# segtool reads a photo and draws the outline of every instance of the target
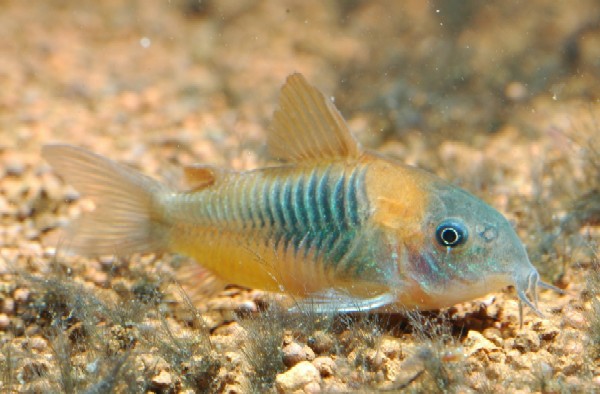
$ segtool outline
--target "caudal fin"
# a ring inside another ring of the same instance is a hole
[[[163,211],[160,199],[168,192],[167,188],[156,181],[130,168],[80,148],[68,145],[47,145],[42,148],[42,155],[64,179],[85,197],[91,199],[95,205],[95,211],[83,215],[81,219],[70,226],[69,238],[64,241],[68,249],[79,254],[90,256],[105,255],[126,255],[138,252],[156,252],[165,250],[167,245],[167,233],[169,225],[163,216]]]

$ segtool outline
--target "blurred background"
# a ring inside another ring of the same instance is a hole
[[[360,388],[401,389],[420,377],[421,392],[590,392],[600,387],[600,133],[600,8],[598,0],[562,1],[541,0],[489,2],[469,0],[306,1],[302,0],[18,1],[0,0],[0,390],[32,392],[100,392],[107,387],[126,387],[118,392],[220,390],[228,392],[266,392],[292,363],[282,364],[283,332],[304,331],[285,341],[329,358],[331,370],[315,371],[317,387],[344,392]],[[64,240],[56,230],[89,208],[73,189],[66,187],[39,155],[43,143],[68,142],[131,165],[170,184],[181,185],[181,166],[204,162],[243,171],[272,163],[266,154],[265,135],[284,79],[298,71],[333,100],[362,144],[408,164],[425,168],[483,198],[510,218],[544,280],[567,290],[567,295],[541,291],[540,306],[547,314],[543,320],[527,314],[525,330],[518,330],[518,308],[514,293],[506,292],[456,306],[433,319],[433,314],[399,327],[390,317],[357,319],[343,314],[336,325],[321,328],[323,319],[300,321],[267,310],[260,292],[232,287],[197,307],[173,300],[172,278],[177,270],[189,270],[195,286],[202,278],[192,270],[197,264],[180,256],[135,256],[131,259],[85,259],[54,254]],[[388,352],[379,349],[384,334]],[[407,375],[416,364],[420,368],[413,377]]]

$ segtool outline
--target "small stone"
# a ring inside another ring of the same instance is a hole
[[[242,394],[245,392],[242,387],[238,384],[226,384],[220,392],[228,394]],[[192,394],[193,393],[195,392],[190,390]]]
[[[527,97],[528,92],[526,87],[522,82],[513,81],[508,84],[505,88],[505,96],[509,99],[513,101],[520,101]]]
[[[550,341],[554,339],[560,332],[558,328],[553,324],[550,323],[546,320],[541,320],[534,323],[532,329],[537,332],[539,336],[542,341]]]
[[[329,357],[325,356],[321,356],[323,357],[318,357],[312,362],[319,372],[322,377],[326,377],[333,376],[335,371],[336,367],[335,361]]]
[[[482,333],[484,337],[490,341],[495,345],[499,347],[502,347],[504,342],[502,335],[499,329],[495,328],[487,328]]]
[[[254,313],[258,311],[258,308],[255,302],[251,300],[241,301],[237,306],[236,309],[238,313]]]
[[[322,392],[321,387],[319,383],[315,381],[309,383],[303,387],[303,391],[306,393],[320,393]]]
[[[173,383],[171,373],[168,372],[164,370],[157,375],[152,378],[151,382],[153,386],[160,389],[164,389],[172,386]]]
[[[380,350],[374,349],[367,349],[364,354],[365,360],[367,364],[371,370],[376,371],[380,369],[383,364],[388,358]]]
[[[107,287],[107,286],[109,282],[109,277],[108,273],[100,271],[93,271],[88,275],[88,279],[92,281],[95,284],[100,287]]]
[[[241,326],[238,322],[232,322],[218,327],[213,331],[213,335],[229,336],[233,335],[241,337],[244,339],[247,335],[246,329]]]
[[[295,342],[293,342],[288,345],[284,346],[282,350],[283,355],[282,356],[283,363],[288,367],[293,366],[302,361],[307,361],[307,355],[303,346]]]
[[[29,289],[19,288],[14,291],[13,296],[16,302],[20,303],[24,303],[28,300],[30,293]]]
[[[25,330],[25,325],[23,320],[19,317],[16,317],[12,319],[12,322],[13,332],[16,336],[20,336],[24,334]]]
[[[45,339],[40,337],[32,337],[29,342],[29,346],[33,349],[39,351],[41,351],[47,348],[47,343]]]
[[[332,348],[333,344],[333,340],[332,336],[322,331],[315,331],[313,335],[308,339],[308,344],[315,353],[320,354],[327,352]]]
[[[345,383],[340,382],[335,380],[329,380],[324,382],[324,384],[322,388],[322,392],[327,393],[347,393],[352,391],[349,386]]]
[[[537,352],[540,348],[540,339],[538,334],[530,330],[525,330],[520,332],[514,340],[513,348],[518,350],[523,353],[528,352]]]
[[[276,376],[276,388],[279,393],[286,393],[301,389],[312,382],[320,383],[320,374],[316,367],[311,363],[307,361],[301,361],[287,371]]]
[[[25,336],[29,337],[33,337],[41,333],[41,327],[38,325],[28,325],[25,331]]]
[[[498,348],[495,344],[486,338],[480,333],[476,331],[470,330],[465,341],[465,346],[468,350],[468,354],[471,355],[476,353],[482,351],[487,354],[488,353],[497,350]]]
[[[521,370],[530,369],[529,365],[525,362],[523,356],[520,351],[514,349],[507,351],[506,361],[509,365],[510,364],[513,370]]]
[[[583,313],[577,310],[571,308],[567,308],[564,312],[562,321],[564,326],[579,329],[583,329],[587,326],[587,322],[585,317]]]
[[[0,329],[4,329],[3,330],[7,329],[10,325],[10,320],[8,316],[4,313],[0,313]]]
[[[314,352],[309,346],[305,345],[303,348],[306,355],[306,359],[309,361],[313,361],[315,359],[315,355]]]
[[[380,347],[380,351],[387,357],[391,359],[395,359],[401,356],[402,352],[400,343],[397,339],[384,338],[381,343]]]
[[[16,177],[22,175],[26,168],[26,165],[22,159],[19,155],[15,154],[9,156],[5,158],[4,166],[4,170],[7,175]]]
[[[3,312],[7,314],[12,314],[14,311],[15,304],[14,299],[10,298],[6,298],[3,300],[2,311]]]
[[[31,381],[41,377],[47,375],[49,369],[49,365],[47,361],[43,360],[26,360],[23,364],[22,370],[20,374],[21,378],[24,382],[31,382]]]

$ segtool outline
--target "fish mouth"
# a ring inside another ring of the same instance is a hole
[[[522,329],[523,323],[523,303],[531,309],[540,317],[545,318],[544,314],[539,310],[538,303],[538,286],[547,289],[555,291],[564,295],[564,291],[548,283],[542,281],[539,274],[536,269],[532,267],[528,274],[520,278],[516,278],[515,285],[519,301],[519,316],[520,326]],[[533,297],[533,302],[528,298],[527,293],[531,294]]]

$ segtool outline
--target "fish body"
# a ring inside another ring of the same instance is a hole
[[[82,149],[66,145],[47,145],[43,151],[44,157],[73,185],[96,203],[96,210],[81,219],[70,245],[74,250],[87,255],[166,251],[179,253],[192,257],[224,282],[288,294],[319,308],[344,311],[365,310],[396,304],[409,308],[436,309],[475,298],[510,285],[515,285],[520,300],[539,313],[526,294],[530,290],[536,297],[536,285],[551,286],[541,282],[520,241],[506,219],[497,211],[476,197],[429,173],[364,150],[350,134],[343,119],[333,104],[299,74],[293,74],[285,83],[270,131],[268,143],[271,153],[286,164],[239,173],[206,166],[189,167],[185,172],[192,189],[184,192],[175,191],[131,169]]]

